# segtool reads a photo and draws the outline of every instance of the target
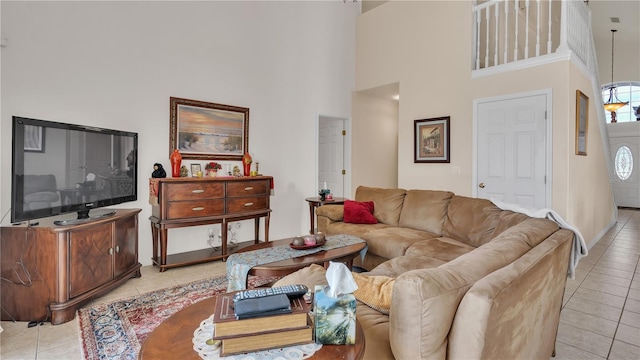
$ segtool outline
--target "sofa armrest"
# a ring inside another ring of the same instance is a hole
[[[316,208],[317,223],[317,227],[319,232],[325,232],[326,234],[326,229],[330,224],[338,222],[342,222],[344,218],[344,205],[324,205]]]
[[[447,356],[447,338],[459,303],[472,284],[472,279],[458,273],[454,269],[436,268],[409,271],[399,276],[394,283],[393,296],[389,318],[390,322],[389,331],[391,349],[396,359],[428,359],[445,360]]]
[[[475,283],[463,298],[456,314],[449,337],[448,359],[550,359],[554,350],[566,280],[566,270],[569,260],[573,233],[567,230],[559,230],[537,246],[512,263],[486,276]]]

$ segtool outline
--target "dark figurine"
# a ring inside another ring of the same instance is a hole
[[[154,166],[154,170],[152,174],[152,178],[166,178],[166,172],[163,167],[163,165],[159,163],[155,163]]]

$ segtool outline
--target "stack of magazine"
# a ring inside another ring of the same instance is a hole
[[[217,294],[216,306],[214,315],[215,331],[212,339],[221,340],[221,356],[250,352],[313,342],[313,324],[308,314],[310,309],[303,297],[289,299],[285,294],[267,296],[253,299],[233,301],[233,293]]]

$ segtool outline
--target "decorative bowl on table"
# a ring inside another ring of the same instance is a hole
[[[311,235],[298,236],[293,239],[289,246],[294,249],[299,250],[309,249],[318,247],[323,245],[327,242],[324,234],[320,233],[319,234]]]

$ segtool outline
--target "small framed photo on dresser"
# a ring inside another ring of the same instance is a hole
[[[200,164],[191,164],[191,176],[194,177],[201,177],[202,173],[201,166]]]

